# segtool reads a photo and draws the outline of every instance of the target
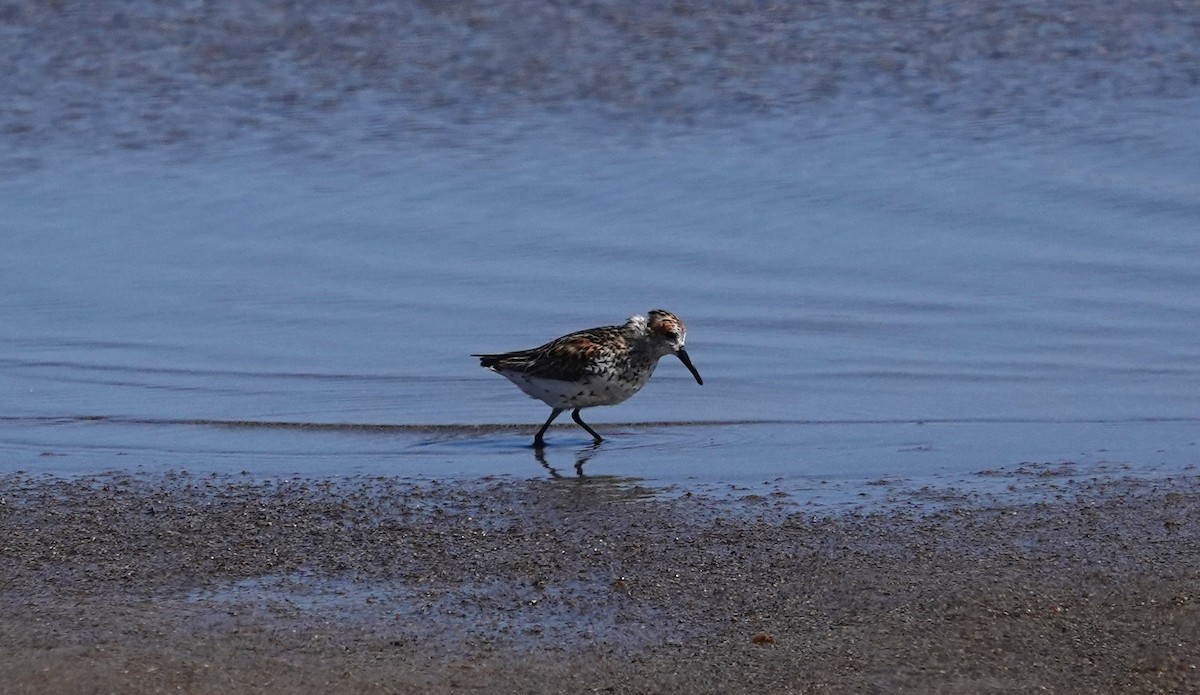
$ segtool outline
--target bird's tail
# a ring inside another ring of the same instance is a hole
[[[471,356],[480,358],[481,367],[491,369],[496,367],[499,363],[501,356],[492,354],[472,354]]]

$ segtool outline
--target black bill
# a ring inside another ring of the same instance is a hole
[[[680,348],[675,354],[693,375],[698,384],[703,385],[703,381],[697,370],[693,365],[686,351]]]

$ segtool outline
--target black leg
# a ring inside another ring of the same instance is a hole
[[[547,420],[535,436],[533,446],[540,449],[545,446],[543,438],[545,432],[550,425],[563,411],[563,409],[555,408]]]
[[[595,432],[592,428],[582,421],[580,414],[580,408],[575,408],[572,412],[572,416],[573,420],[593,436],[595,443],[599,443],[604,440],[600,435]]]

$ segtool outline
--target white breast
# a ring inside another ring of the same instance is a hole
[[[629,398],[643,386],[650,374],[638,381],[626,381],[593,376],[579,382],[565,381],[535,377],[520,373],[500,373],[520,388],[526,394],[545,403],[553,408],[575,408],[617,404]]]

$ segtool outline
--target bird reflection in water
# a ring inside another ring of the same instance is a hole
[[[565,475],[547,459],[544,447],[534,449],[534,455],[539,464],[549,472],[551,480],[543,489],[549,494],[563,495],[563,503],[588,506],[618,502],[639,502],[654,499],[663,491],[644,485],[645,481],[640,478],[612,475],[585,475],[583,466],[599,452],[598,444],[593,444],[575,451],[574,476]],[[571,484],[560,485],[556,481]]]
[[[586,477],[583,471],[583,467],[585,463],[595,456],[601,443],[597,442],[576,451],[575,458],[574,469],[577,477],[581,479]],[[536,459],[540,465],[546,469],[553,478],[560,479],[564,478],[557,468],[549,464],[545,455],[545,448],[539,447],[533,450]]]

